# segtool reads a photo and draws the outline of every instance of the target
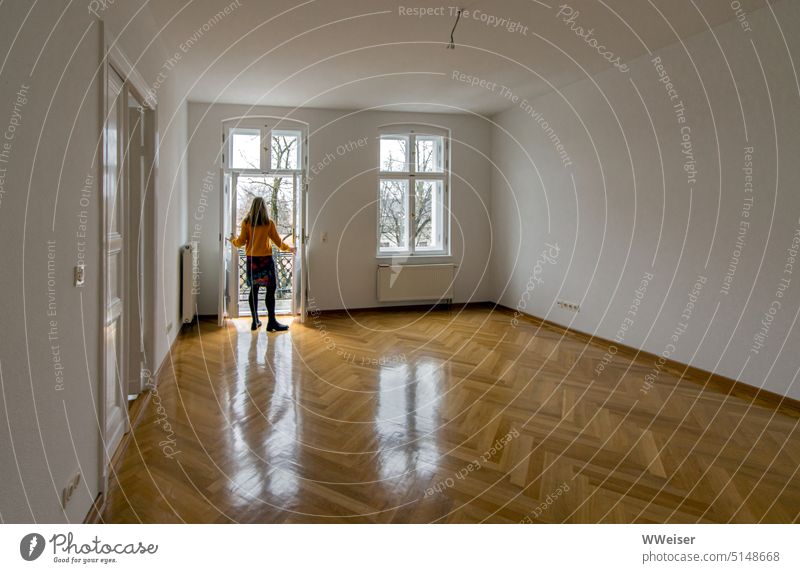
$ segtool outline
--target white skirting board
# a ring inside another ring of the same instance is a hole
[[[451,301],[454,297],[454,290],[453,286],[456,266],[452,264],[386,265],[378,265],[377,274],[377,297],[380,302],[440,301]]]

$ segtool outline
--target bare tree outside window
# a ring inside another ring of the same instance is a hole
[[[435,225],[434,217],[441,217],[437,210],[441,210],[443,180],[438,179],[393,178],[388,175],[389,172],[407,171],[410,160],[408,152],[408,138],[401,136],[388,136],[381,139],[380,171],[388,174],[381,177],[379,193],[379,241],[380,249],[386,251],[409,251],[409,237],[414,236],[414,248],[435,250],[442,247],[440,233],[441,224]],[[443,172],[442,142],[441,137],[425,136],[418,136],[415,140],[414,167],[418,178],[427,173],[439,174]],[[414,202],[414,213],[409,217],[407,210],[409,203],[409,181],[413,183]]]
[[[408,184],[407,180],[398,180],[382,179],[380,193],[380,244],[383,249],[407,249],[407,219],[406,215]]]
[[[241,224],[253,198],[262,196],[267,203],[270,217],[275,223],[281,238],[285,241],[292,236],[294,208],[293,185],[293,175],[240,175],[238,179],[237,200],[237,224]],[[271,166],[273,171],[286,171],[298,169],[298,151],[299,137],[295,135],[272,134],[271,139]],[[233,149],[236,164],[240,165],[245,169],[260,170],[260,155],[254,155],[249,147],[239,146]]]

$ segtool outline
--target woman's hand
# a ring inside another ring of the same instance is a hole
[[[294,246],[291,246],[289,250],[292,254],[296,254],[297,250],[298,249]]]
[[[234,234],[233,233],[228,237],[226,237],[226,240],[230,242],[233,242],[235,239],[236,238]]]

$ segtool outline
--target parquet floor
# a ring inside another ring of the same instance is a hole
[[[182,335],[112,480],[102,520],[109,522],[673,522],[797,522],[800,518],[800,435],[797,417],[683,380],[674,373],[662,372],[650,392],[642,393],[643,379],[653,364],[616,355],[599,375],[595,373],[606,349],[526,321],[514,327],[507,311],[473,307],[450,311],[380,311],[311,317],[306,325],[293,324],[289,333],[251,333],[247,320],[235,321],[223,328],[207,322]]]

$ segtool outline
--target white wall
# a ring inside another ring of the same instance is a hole
[[[2,366],[0,425],[11,430],[0,432],[0,496],[3,521],[82,521],[98,488],[99,448],[96,415],[99,307],[100,283],[97,272],[100,210],[97,195],[97,168],[92,165],[100,127],[100,85],[93,76],[99,58],[100,32],[85,10],[69,10],[51,38],[34,70],[33,65],[47,35],[59,14],[44,6],[33,11],[11,50],[12,35],[4,30],[17,30],[30,6],[13,2],[3,8],[2,53],[11,52],[3,70],[0,88],[0,124],[4,140],[14,112],[17,91],[24,84],[30,86],[25,104],[18,108],[19,125],[12,136],[10,162],[0,164],[6,170],[0,217],[5,242],[0,256],[3,328],[0,355]],[[86,208],[89,228],[86,242],[88,283],[80,290],[71,287],[72,267],[77,256],[79,201],[86,177],[94,177],[90,201]],[[61,488],[76,469],[83,469],[84,481],[65,515],[60,509],[59,498]],[[48,291],[48,241],[52,241],[54,274]],[[62,389],[58,389],[54,359],[56,351],[63,369]],[[73,56],[63,45],[72,45],[90,28]]]
[[[794,322],[800,303],[800,264],[794,262],[793,276],[783,272],[792,238],[800,228],[800,137],[800,95],[786,46],[768,8],[748,15],[751,32],[745,32],[735,20],[714,29],[722,51],[709,31],[684,41],[698,71],[680,43],[631,62],[629,75],[612,69],[530,102],[559,136],[573,164],[565,167],[541,126],[517,104],[497,116],[492,138],[492,156],[498,166],[492,178],[492,217],[495,245],[492,258],[495,296],[504,305],[518,309],[521,299],[528,313],[612,340],[616,336],[646,272],[654,275],[632,324],[622,338],[623,343],[711,371],[799,399],[800,381],[794,381],[799,363],[800,330]],[[800,55],[800,41],[795,31],[800,23],[800,5],[781,1],[773,6],[795,63]],[[687,123],[680,125],[651,59],[659,56],[685,104]],[[741,215],[745,200],[744,147],[753,146],[754,202],[749,218]],[[689,126],[698,172],[692,193],[681,151],[683,126]],[[736,246],[740,220],[750,224],[728,295],[722,293],[723,281]],[[775,300],[783,305],[771,322],[764,346],[751,351],[763,317]],[[560,246],[558,262],[541,264],[531,288],[526,286],[546,241]],[[689,321],[681,319],[698,274],[707,277]],[[578,314],[554,306],[557,298],[582,304]],[[791,287],[780,297],[775,294],[781,278],[791,278]],[[748,136],[747,140],[735,87],[740,92]],[[686,332],[670,338],[682,322],[688,324]],[[653,120],[654,128],[634,87],[638,88]],[[754,47],[764,67],[765,82]]]
[[[489,224],[490,174],[488,156],[491,132],[485,120],[471,116],[452,114],[416,114],[381,111],[345,112],[302,108],[291,114],[292,118],[310,124],[309,165],[316,166],[329,154],[335,158],[316,174],[310,173],[308,209],[310,228],[308,251],[310,293],[319,309],[361,308],[380,306],[376,298],[376,276],[377,178],[375,170],[378,159],[376,138],[379,126],[391,123],[408,122],[434,124],[451,129],[453,175],[451,189],[453,215],[451,260],[459,265],[455,289],[456,302],[489,300],[488,260],[490,233]],[[223,119],[246,115],[286,116],[290,109],[192,103],[189,107],[189,230],[191,235],[195,222],[201,226],[199,311],[203,314],[217,314],[219,242],[219,154]],[[366,137],[368,144],[349,152],[337,152],[337,148]],[[203,179],[211,174],[214,189],[204,191]]]
[[[180,315],[180,249],[188,240],[186,215],[188,202],[186,140],[188,112],[188,103],[184,100],[185,94],[173,93],[171,85],[167,84],[159,95],[158,106],[158,127],[160,144],[155,206],[156,214],[155,244],[156,250],[155,327],[156,339],[154,360],[150,363],[157,367],[163,362],[182,325]]]
[[[0,432],[0,519],[4,522],[82,522],[100,489],[101,452],[98,413],[101,382],[97,370],[101,337],[99,300],[103,281],[99,275],[101,215],[98,159],[95,155],[102,130],[102,87],[97,75],[102,41],[97,19],[88,12],[86,4],[76,4],[67,9],[59,21],[62,7],[37,4],[26,18],[30,3],[12,2],[2,5],[0,49],[9,56],[0,75],[0,145],[10,143],[9,162],[1,162],[0,224],[5,242],[0,256],[3,328],[0,349],[0,427],[11,429]],[[179,93],[169,92],[170,81],[160,93],[159,121],[163,137],[157,195],[159,214],[159,268],[166,286],[159,298],[162,319],[158,346],[161,360],[170,340],[162,324],[177,319],[177,249],[185,240],[185,172],[179,165],[185,145],[186,107]],[[138,18],[122,37],[123,49],[133,58],[143,55],[137,66],[149,82],[162,63],[157,42],[146,51],[142,46],[155,36],[151,22]],[[83,479],[65,511],[60,508],[61,489],[78,469]],[[86,283],[81,289],[72,286],[73,270],[80,249],[85,249]],[[110,9],[101,15],[118,31],[126,20]],[[10,140],[5,136],[12,121],[19,124]],[[29,88],[18,102],[17,93],[24,84]],[[170,126],[169,119],[177,110],[176,118]]]

